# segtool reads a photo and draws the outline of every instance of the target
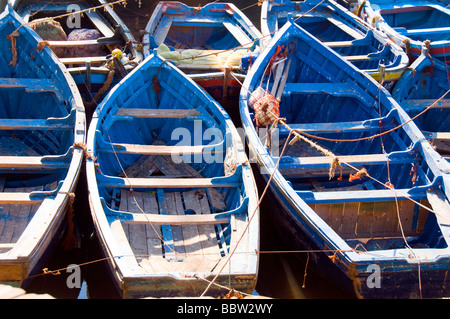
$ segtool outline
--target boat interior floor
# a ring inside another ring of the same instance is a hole
[[[7,180],[8,174],[0,173],[0,193],[7,195],[4,199],[2,195],[0,202],[0,253],[4,253],[12,249],[20,237],[38,209],[39,205],[30,201],[30,204],[22,203],[16,202],[12,195],[13,193],[18,194],[29,194],[36,191],[52,190],[56,188],[56,183],[31,187],[9,187],[5,186]],[[0,140],[0,157],[7,156],[38,156],[39,154],[24,143],[20,139],[12,137],[2,137]]]
[[[226,205],[224,197],[216,188],[198,188],[183,190],[171,190],[158,188],[154,191],[131,191],[122,189],[117,196],[118,210],[138,214],[145,214],[141,219],[142,223],[134,223],[117,219],[110,224],[116,240],[129,243],[130,254],[135,256],[138,264],[146,273],[210,273],[225,261],[229,246],[225,242],[225,233],[230,225],[216,224],[202,224],[156,225],[145,221],[145,215],[153,214],[168,215],[179,215],[212,214],[225,209]],[[126,170],[126,176],[131,177],[199,177],[203,177],[187,163],[175,164],[168,155],[144,155],[133,165]],[[242,222],[236,219],[235,223]]]

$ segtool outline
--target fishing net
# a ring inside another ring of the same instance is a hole
[[[266,127],[278,120],[280,115],[279,106],[279,101],[269,92],[261,87],[258,87],[251,95],[249,101],[249,106],[254,109],[255,113],[255,118],[257,126]]]
[[[46,18],[44,19],[36,19],[29,23],[29,25],[43,40],[52,41],[63,41],[67,40],[67,36],[60,23],[51,19]],[[58,57],[63,57],[65,52],[64,48],[54,48],[53,50]]]
[[[108,54],[103,45],[87,45],[85,46],[80,46],[68,47],[66,51],[69,57],[86,57],[103,56]],[[92,29],[75,29],[70,32],[67,38],[68,41],[73,41],[92,40],[99,39],[102,35],[98,30]]]

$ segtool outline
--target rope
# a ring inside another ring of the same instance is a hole
[[[13,65],[11,66],[16,67],[17,63],[17,56],[16,41],[16,37],[20,35],[19,34],[17,31],[15,31],[13,32],[7,36],[7,39],[11,41],[12,59],[9,64],[9,65]]]
[[[107,75],[105,82],[98,92],[95,95],[92,99],[92,100],[88,102],[84,101],[85,106],[91,107],[92,106],[97,105],[97,102],[104,93],[109,90],[110,87],[114,78],[115,72],[114,70],[110,70]]]

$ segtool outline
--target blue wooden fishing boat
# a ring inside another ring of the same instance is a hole
[[[175,66],[156,55],[151,55],[113,88],[96,110],[89,128],[87,145],[89,156],[86,166],[91,211],[98,236],[112,272],[113,278],[124,298],[175,296],[199,296],[206,291],[206,296],[225,296],[229,291],[214,284],[218,284],[251,294],[256,284],[258,266],[259,222],[258,194],[242,142],[229,116],[219,104]],[[210,281],[215,283],[207,290]]]
[[[365,71],[378,81],[397,81],[409,63],[409,59],[403,50],[397,45],[392,43],[387,36],[371,27],[364,21],[333,0],[311,0],[301,1],[277,0],[263,2],[261,14],[261,28],[263,36],[273,36],[283,25],[287,20],[288,14],[292,14],[296,23],[352,63],[361,70]]]
[[[358,5],[355,12],[362,17],[373,26],[387,34],[394,42],[403,47],[410,56],[414,59],[420,56],[423,44],[426,43],[429,49],[430,54],[446,63],[450,62],[450,9],[445,2],[437,0],[402,0],[398,1],[380,0],[358,0]]]
[[[233,3],[210,3],[202,7],[190,7],[180,2],[168,1],[160,1],[156,7],[145,29],[146,33],[143,38],[145,56],[151,55],[153,49],[158,48],[159,54],[177,64],[177,67],[187,74],[210,93],[213,98],[225,106],[238,100],[240,85],[244,78],[245,73],[240,66],[242,57],[248,50],[257,51],[261,34],[244,14]],[[234,72],[234,77],[229,75],[230,70]],[[196,59],[192,59],[197,56],[202,56]],[[238,82],[235,77],[239,78]]]
[[[308,261],[308,269],[313,268],[360,298],[401,298],[449,296],[450,292],[446,280],[450,259],[449,236],[450,214],[448,198],[449,165],[431,146],[420,131],[389,93],[370,77],[364,74],[300,27],[291,19],[279,31],[261,53],[246,78],[240,95],[240,112],[250,151],[249,158],[255,157],[263,178],[270,183],[270,193],[274,200],[273,218],[286,244],[286,251],[304,251],[298,255]],[[281,79],[276,77],[277,69],[267,73],[281,54],[286,58]],[[275,120],[279,128],[266,127]]]
[[[450,94],[446,93],[450,90],[450,66],[449,66],[437,59],[433,59],[429,54],[428,49],[424,47],[422,55],[411,64],[393,88],[392,95],[412,118],[418,117],[415,122],[425,136],[442,156],[449,159],[450,153]]]
[[[126,25],[111,7],[107,5],[108,1],[104,0],[41,1],[21,0],[9,0],[9,5],[30,25],[36,30],[66,66],[77,84],[84,100],[86,107],[95,107],[101,100],[107,91],[112,87],[142,60],[143,56],[137,49],[137,41]],[[66,15],[73,12],[72,16]],[[113,58],[117,59],[115,64]]]
[[[74,81],[64,66],[48,47],[37,51],[37,46],[41,38],[27,26],[22,26],[23,20],[13,11],[9,9],[1,13],[0,20],[0,103],[0,282],[16,286],[25,285],[24,280],[31,275],[41,273],[48,255],[70,227],[70,212],[81,164],[84,160],[85,118],[83,103]]]

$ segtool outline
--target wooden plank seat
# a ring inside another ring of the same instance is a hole
[[[354,90],[346,84],[342,83],[303,83],[287,82],[284,88],[283,95],[296,94],[312,94],[310,93],[318,94],[322,94],[322,93],[340,96],[351,96],[355,95]]]
[[[342,22],[331,17],[328,17],[327,20],[334,25],[346,33],[350,35],[356,39],[364,39],[365,36],[348,25]]]
[[[327,42],[323,42],[323,44],[331,48],[344,47],[349,47],[353,46],[353,41],[325,41]]]
[[[332,160],[330,157],[324,156],[298,157],[284,156],[280,162],[278,168],[281,174],[287,177],[294,178],[319,177],[328,176]],[[355,168],[360,169],[364,167],[378,165],[384,166],[389,162],[390,165],[398,164],[413,163],[418,159],[416,154],[400,153],[360,155],[338,156],[340,162],[341,168],[336,168],[336,174],[341,174],[345,176],[356,173]],[[279,159],[274,156],[275,163]]]
[[[69,167],[70,163],[70,157],[63,155],[61,156],[0,156],[0,169],[23,170],[49,169],[60,169]]]
[[[238,180],[228,177],[204,178],[159,178],[155,177],[151,178],[129,178],[113,177],[102,175],[98,176],[98,182],[105,187],[133,188],[137,189],[146,188],[198,188],[225,187],[237,187],[241,184]]]
[[[192,109],[162,109],[128,108],[120,108],[115,115],[120,116],[128,116],[138,118],[183,118],[199,116],[200,114],[198,110]]]
[[[105,56],[96,56],[94,57],[81,57],[65,58],[61,58],[59,59],[62,63],[66,65],[79,64],[85,64],[86,62],[97,63],[102,63],[107,61],[107,57]]]
[[[413,36],[423,36],[431,34],[448,34],[450,31],[450,27],[429,28],[415,29],[408,29],[401,27],[396,27],[395,30],[396,31],[401,34],[408,37]]]
[[[439,101],[435,99],[409,99],[411,100],[406,100],[401,103],[402,107],[407,111],[421,111],[429,107],[434,103],[437,103],[432,107],[435,108],[450,108],[450,99],[443,99]]]
[[[426,191],[429,187],[415,187],[411,189],[401,189],[391,190],[387,189],[373,190],[352,190],[348,191],[344,190],[330,191],[322,190],[318,192],[304,191],[297,191],[296,193],[308,204],[333,203],[369,202],[374,201],[388,201],[409,199],[420,200],[427,198]]]
[[[238,208],[228,211],[211,214],[193,214],[169,215],[167,212],[167,208],[162,209],[162,204],[159,208],[160,214],[150,213],[138,213],[115,211],[110,209],[105,206],[107,215],[119,218],[124,224],[142,224],[165,225],[205,225],[212,224],[210,225],[218,224],[229,223],[232,215],[236,215],[244,213],[246,210],[248,199],[246,197]],[[161,204],[164,200],[163,190],[158,190],[159,195],[158,200]]]
[[[354,56],[344,56],[342,57],[351,62],[363,61],[367,61],[372,60],[375,58],[368,55],[356,55]],[[382,59],[382,57],[377,57],[378,59]]]
[[[395,126],[389,123],[382,125],[379,124],[383,124],[382,120],[383,118],[374,120],[358,121],[347,122],[329,123],[319,123],[297,124],[288,124],[290,128],[296,130],[312,134],[323,133],[332,133],[355,132],[359,132],[379,130],[389,130]],[[279,126],[279,134],[284,136],[289,134],[289,130],[283,126]]]
[[[44,119],[29,119],[25,118],[13,119],[6,119],[4,118],[0,119],[0,130],[73,130],[75,121],[76,114],[76,110],[72,109],[68,115],[64,117],[51,117]]]
[[[109,147],[97,148],[97,151],[102,152],[114,152],[120,154],[130,154],[153,155],[169,155],[188,154],[195,155],[207,153],[223,153],[223,150],[218,148],[221,144],[209,146],[202,145],[194,146],[181,146],[149,145],[127,144],[120,144],[114,143],[109,145]]]
[[[24,88],[26,92],[33,93],[41,93],[50,92],[56,94],[59,100],[63,100],[61,93],[58,88],[55,84],[51,79],[29,78],[0,78],[0,89]]]
[[[426,138],[432,140],[450,141],[450,132],[436,132],[422,131]]]
[[[219,243],[215,226],[209,223],[196,224],[182,220],[192,218],[206,220],[213,210],[211,202],[206,195],[207,190],[189,190],[180,192],[176,191],[138,192],[130,192],[126,190],[121,190],[119,211],[110,209],[104,205],[108,218],[114,231],[114,235],[121,246],[123,253],[129,256],[134,255],[137,263],[143,270],[153,273],[180,272],[193,272],[212,271],[221,258]]]
[[[318,123],[307,123],[303,124],[295,123],[288,123],[289,127],[292,129],[312,134],[323,133],[331,133],[356,132],[372,131],[377,130],[388,130],[393,128],[394,126],[392,123],[398,111],[393,110],[383,117],[370,119],[360,121],[342,122]],[[279,135],[284,136],[289,134],[289,130],[284,126],[279,126]]]
[[[0,78],[0,88],[4,88],[8,89],[15,88],[25,88],[29,92],[37,92],[37,93],[45,91],[55,92],[57,89],[54,83],[51,79],[29,78]]]
[[[174,188],[203,188],[226,187],[240,187],[242,182],[241,178],[242,170],[241,165],[238,165],[233,174],[228,176],[224,176],[211,178],[198,178],[200,177],[192,178],[169,178],[165,177],[135,178],[126,178],[111,176],[100,174],[97,177],[98,183],[104,187],[125,188],[143,189]]]
[[[0,204],[19,204],[30,205],[39,204],[43,201],[44,197],[40,195],[39,194],[35,195],[31,192],[32,193],[24,192],[1,192],[0,195]]]
[[[114,143],[108,143],[101,136],[97,136],[97,151],[100,152],[109,153],[113,152],[119,154],[130,154],[153,155],[162,155],[167,156],[184,154],[195,155],[207,153],[224,153],[224,140],[218,144],[210,145],[197,145],[189,146],[191,145],[182,146],[178,145],[172,146],[154,144],[150,145],[140,144]]]
[[[349,155],[337,156],[342,166],[346,166],[350,165],[354,166],[363,165],[386,165],[388,162],[392,165],[397,164],[414,163],[417,159],[417,154],[413,154],[398,152],[400,153],[382,154]],[[328,167],[332,162],[332,158],[327,156],[296,157],[284,156],[279,164],[279,169],[291,168],[313,168]],[[278,158],[274,156],[274,161],[278,161]]]
[[[356,32],[353,36],[356,38],[354,40],[346,41],[324,41],[323,44],[331,48],[345,47],[360,46],[367,46],[371,45],[374,39],[374,34],[372,30],[368,30],[365,36],[362,39],[360,34]]]
[[[72,119],[64,118],[59,119],[0,119],[0,130],[69,130],[73,129],[74,125]]]
[[[118,44],[122,43],[119,40],[107,38],[108,39],[101,38],[99,39],[91,40],[69,41],[46,41],[50,47],[75,47],[80,46],[99,45],[103,45]]]

